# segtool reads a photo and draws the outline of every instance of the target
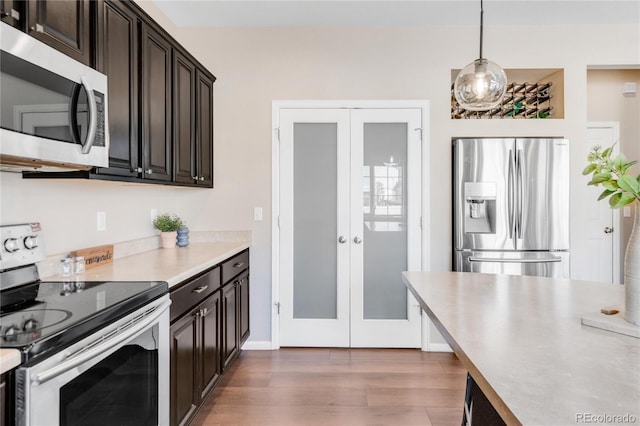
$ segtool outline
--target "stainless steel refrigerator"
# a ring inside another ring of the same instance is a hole
[[[453,153],[454,271],[461,271],[569,278],[570,267],[569,220],[569,142],[564,138],[465,138],[453,140]]]

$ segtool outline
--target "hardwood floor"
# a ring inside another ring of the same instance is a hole
[[[467,372],[452,353],[430,353],[406,349],[360,349],[284,348],[277,351],[243,351],[206,402],[194,420],[191,426],[234,425],[349,425],[412,425],[457,426],[461,424]]]

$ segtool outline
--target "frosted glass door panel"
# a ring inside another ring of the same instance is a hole
[[[333,319],[337,318],[337,247],[336,243],[337,227],[337,123],[294,123],[294,186],[293,219],[294,223],[293,240],[293,280],[294,318]]]
[[[407,290],[401,279],[401,272],[407,270],[407,203],[406,199],[407,131],[407,123],[364,123],[363,204],[364,234],[363,242],[364,311],[364,319],[407,319]]]

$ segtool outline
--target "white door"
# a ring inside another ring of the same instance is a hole
[[[586,183],[590,177],[583,177],[584,183],[574,186],[579,193],[581,213],[573,215],[574,220],[579,221],[576,228],[580,230],[584,244],[579,246],[582,253],[581,257],[584,263],[573,269],[575,279],[613,283],[620,282],[614,262],[614,253],[618,238],[619,228],[614,222],[616,212],[610,208],[607,200],[597,201],[600,194],[604,189],[600,186],[587,186]],[[587,131],[588,138],[586,144],[580,144],[575,148],[579,150],[579,158],[584,159],[581,163],[581,170],[587,163],[587,155],[593,146],[599,145],[605,148],[619,141],[619,128],[617,123],[589,123]],[[617,144],[614,148],[614,157],[618,150]]]
[[[281,109],[280,114],[279,180],[280,206],[279,222],[280,256],[280,345],[285,346],[318,346],[341,347],[349,346],[349,244],[338,242],[339,236],[349,239],[349,176],[350,158],[349,109]]]
[[[420,322],[419,307],[401,281],[401,271],[420,270],[421,248],[420,213],[421,154],[420,149],[421,109],[279,109],[279,212],[280,346],[391,347],[420,347]]]
[[[351,247],[351,347],[420,347],[420,307],[401,280],[401,271],[420,270],[421,262],[420,248],[421,232],[420,226],[421,186],[421,111],[417,109],[358,109],[351,112],[351,227],[353,243]]]

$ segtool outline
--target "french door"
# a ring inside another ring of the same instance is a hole
[[[422,112],[421,108],[384,109],[279,109],[279,206],[280,346],[378,347],[420,347],[421,326],[419,306],[402,282],[401,271],[421,269],[421,144]]]

